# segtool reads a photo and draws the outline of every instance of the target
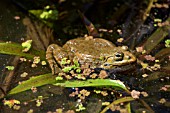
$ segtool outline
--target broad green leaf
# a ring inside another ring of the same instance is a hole
[[[103,79],[88,79],[84,81],[78,80],[63,81],[59,81],[54,84],[54,85],[58,86],[69,87],[111,87],[116,89],[120,89],[123,90],[128,91],[128,90],[124,84],[120,81],[119,80]]]
[[[22,53],[23,48],[20,44],[12,43],[0,43],[0,53],[4,54],[15,55],[25,57],[29,59],[31,59],[36,56],[40,56],[42,60],[45,60],[45,52],[43,51],[39,51],[32,49],[28,52],[27,53],[23,52]]]
[[[42,86],[47,84],[51,84],[55,83],[56,79],[55,81],[56,76],[54,76],[50,73],[48,74],[46,74],[33,77],[28,80],[24,81],[19,85],[14,88],[8,93],[9,95],[18,93],[31,89],[33,86],[36,87]]]
[[[70,87],[70,88],[75,87],[111,87],[117,89],[128,91],[128,90],[124,84],[120,81],[116,80],[104,79],[89,79],[85,81],[77,80],[69,80],[71,81],[65,80],[56,80],[56,76],[54,76],[51,74],[43,74],[45,75],[41,75],[30,78],[30,79],[23,82],[19,85],[12,89],[9,93],[10,94],[14,94],[31,89],[32,86],[37,87],[42,86],[48,84],[53,84],[57,86]]]

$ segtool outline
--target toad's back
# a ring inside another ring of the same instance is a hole
[[[98,38],[91,39],[83,38],[78,38],[71,40],[66,43],[63,47],[63,48],[69,52],[83,54],[83,55],[87,55],[93,57],[100,57],[102,55],[107,54],[105,55],[110,54],[111,51],[109,50],[113,50],[115,47],[115,45],[108,41],[104,39]]]

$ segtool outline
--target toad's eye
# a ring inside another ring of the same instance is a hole
[[[116,61],[119,61],[123,60],[124,54],[123,52],[118,52],[116,53],[115,54],[114,60]]]
[[[103,65],[106,66],[107,66],[107,67],[111,65],[107,63]]]

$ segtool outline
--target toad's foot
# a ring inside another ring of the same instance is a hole
[[[62,66],[61,63],[62,58],[68,58],[67,53],[59,46],[55,44],[50,44],[52,45],[48,46],[46,53],[46,58],[49,64],[52,71],[53,76],[55,74],[57,74],[62,71],[61,70]]]

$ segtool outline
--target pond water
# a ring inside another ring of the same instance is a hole
[[[118,46],[127,45],[138,59],[134,70],[125,73],[115,74],[116,78],[122,81],[128,87],[130,91],[135,90],[141,92],[140,100],[130,101],[132,113],[152,112],[159,113],[170,113],[170,53],[170,49],[165,46],[165,40],[170,39],[169,35],[170,27],[166,27],[166,30],[162,29],[159,29],[158,24],[160,20],[163,21],[167,20],[170,24],[169,13],[169,9],[167,8],[168,0],[161,0],[153,4],[157,7],[155,4],[159,5],[165,3],[163,8],[153,8],[144,23],[141,19],[142,11],[144,12],[146,8],[146,4],[142,2],[136,3],[132,0],[126,2],[123,0],[119,1],[103,0],[102,1],[92,0],[58,1],[51,1],[48,3],[40,1],[36,2],[30,1],[32,2],[16,0],[0,2],[0,41],[3,42],[9,41],[13,42],[20,43],[30,38],[30,36],[39,36],[37,37],[31,37],[37,43],[33,42],[33,47],[45,51],[50,43],[56,43],[59,45],[63,45],[66,41],[88,33],[76,9],[81,9],[92,22],[99,31],[101,37],[111,41]],[[32,112],[37,113],[46,113],[57,112],[61,109],[65,112],[70,113],[74,112],[69,110],[74,110],[78,108],[77,106],[81,103],[86,107],[86,110],[79,111],[83,113],[98,113],[105,107],[102,107],[102,102],[111,102],[117,98],[120,98],[120,93],[124,96],[128,96],[128,94],[122,91],[117,91],[112,94],[112,90],[102,89],[111,95],[104,96],[94,93],[94,90],[102,90],[99,88],[84,88],[91,92],[90,96],[84,100],[80,100],[79,97],[70,97],[71,93],[78,90],[75,88],[68,88],[58,87],[51,85],[47,85],[39,87],[34,87],[30,90],[19,93],[14,95],[4,96],[9,91],[16,86],[22,81],[26,80],[33,76],[42,74],[51,73],[51,71],[48,65],[44,66],[40,65],[34,68],[31,67],[32,61],[21,62],[16,56],[0,54],[0,75],[1,95],[0,112],[5,113],[9,112],[14,113]],[[59,19],[55,21],[51,20],[55,25],[52,27],[55,33],[51,33],[51,30],[45,27],[44,23],[36,18],[29,15],[25,10],[42,8],[46,6],[46,4],[50,5],[54,8],[57,8],[60,13]],[[22,103],[14,109],[7,106],[3,105],[4,99],[9,100],[14,99],[18,100]],[[17,66],[17,71],[16,69],[10,78],[9,76],[11,73],[4,68],[9,65],[13,65]],[[54,35],[54,39],[43,41],[43,36],[49,36]],[[120,112],[119,109],[115,111],[109,109],[107,113],[114,113]],[[20,75],[25,72],[29,74],[27,77],[21,77]],[[29,20],[30,24],[24,23],[25,19]],[[117,41],[123,37],[123,44],[119,41]],[[80,92],[83,88],[79,88]],[[34,35],[36,33],[39,35]],[[6,82],[10,81],[10,83]]]

